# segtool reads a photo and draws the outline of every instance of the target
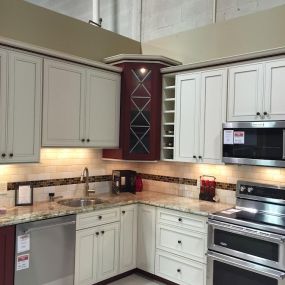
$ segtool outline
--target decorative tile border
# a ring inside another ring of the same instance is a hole
[[[59,186],[85,183],[80,181],[80,177],[75,177],[73,178],[52,179],[46,180],[26,181],[18,182],[14,182],[8,183],[7,188],[9,190],[16,190],[20,186],[29,184],[35,188],[39,188],[53,186]],[[188,185],[197,186],[197,179],[186,178],[169,176],[157,175],[151,174],[139,173],[144,180],[150,180],[171,183]],[[96,182],[112,181],[112,175],[103,175],[99,176],[89,176],[89,182],[93,183]],[[217,182],[216,188],[219,189],[234,191],[236,190],[236,184],[233,184],[221,182]]]
[[[184,178],[178,177],[167,176],[148,174],[140,173],[142,179],[149,180],[164,182],[169,183],[184,184],[188,185],[197,186],[197,179]],[[218,189],[233,191],[237,190],[236,189],[236,184],[233,184],[221,182],[217,182],[216,187]]]
[[[39,188],[53,186],[59,186],[75,184],[78,184],[85,183],[80,180],[80,177],[75,177],[73,178],[68,178],[56,179],[44,180],[28,181],[16,182],[8,183],[7,185],[7,189],[10,190],[15,190],[19,187],[17,186],[25,185],[29,184],[35,188]],[[109,181],[113,180],[111,175],[102,175],[100,176],[91,176],[89,177],[89,181],[90,183],[99,182]]]

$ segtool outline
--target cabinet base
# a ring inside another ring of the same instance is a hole
[[[95,285],[106,285],[113,282],[121,279],[133,274],[138,274],[149,278],[160,282],[167,285],[178,285],[178,284],[165,279],[155,275],[147,272],[140,269],[135,269],[131,270],[113,277],[108,279],[94,284]]]

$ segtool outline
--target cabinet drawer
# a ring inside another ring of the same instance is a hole
[[[105,210],[90,212],[91,213],[78,214],[77,217],[77,224],[76,229],[78,230],[82,229],[96,226],[109,223],[116,222],[120,220],[120,209],[118,208],[115,208],[111,209]]]
[[[155,274],[163,278],[182,285],[206,285],[206,265],[170,254],[162,251],[157,251],[156,257],[156,261]]]
[[[168,251],[172,253],[204,263],[206,263],[206,256],[205,254],[207,250],[207,235],[202,233],[194,232],[186,230],[179,229],[168,226],[162,225],[157,225],[157,239],[156,243],[158,248],[162,250]]]
[[[182,212],[163,209],[158,209],[157,216],[157,223],[169,225],[187,229],[191,229],[192,231],[196,231],[204,233],[207,233],[207,218],[205,217],[200,216],[191,214],[183,213]]]

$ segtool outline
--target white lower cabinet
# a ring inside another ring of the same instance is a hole
[[[173,254],[163,251],[158,250],[156,254],[156,270],[155,274],[163,278],[182,285],[206,285],[206,265],[192,260],[183,258]]]
[[[115,223],[111,224],[105,225],[98,227],[99,236],[98,251],[98,260],[99,258],[98,267],[98,282],[112,277],[119,273],[119,230],[120,228],[119,223]]]
[[[182,285],[206,285],[206,266],[207,260],[206,256],[207,248],[207,225],[206,227],[207,218],[191,214],[183,213],[176,211],[159,208],[157,212],[156,239],[156,250],[155,271],[155,275],[159,276],[163,278]]]
[[[137,262],[137,268],[153,274],[155,273],[155,245],[156,223],[156,207],[145,205],[138,205],[138,239]]]
[[[136,268],[137,248],[137,205],[131,205],[127,206],[121,207],[120,238],[120,273],[126,272]]]
[[[119,254],[120,232],[120,222],[114,222],[109,224],[77,230],[76,235],[76,244],[75,267],[75,274],[74,285],[91,285],[119,274]],[[80,221],[80,214],[78,219]]]
[[[137,268],[181,285],[206,285],[206,270],[207,232],[206,217],[140,204],[135,204],[92,212],[79,214],[77,220],[75,267],[74,285],[92,285],[133,269]]]

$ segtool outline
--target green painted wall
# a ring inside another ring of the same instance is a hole
[[[268,50],[281,47],[285,47],[285,5],[276,8],[223,22],[213,24],[197,29],[179,33],[151,41],[142,44],[143,54],[152,54],[157,53],[177,59],[185,63],[190,63],[198,61],[203,61],[236,55],[246,54],[254,52]]]
[[[31,4],[21,0],[0,0],[0,36],[1,36],[43,47],[67,53],[89,59],[99,61],[106,57],[122,53],[129,53],[134,54],[141,53],[141,46],[139,42],[127,38],[100,28],[97,28],[86,23]]]

